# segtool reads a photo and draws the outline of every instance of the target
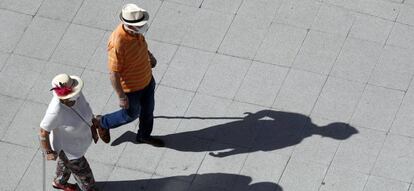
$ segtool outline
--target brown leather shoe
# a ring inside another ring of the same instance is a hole
[[[101,139],[104,143],[109,143],[110,141],[110,133],[109,129],[108,129],[101,127],[100,120],[101,122],[101,117],[102,117],[101,115],[97,115],[92,121],[94,126],[97,128],[98,132],[98,134]]]
[[[158,138],[152,137],[152,136],[148,138],[140,138],[136,137],[136,141],[139,143],[144,143],[149,144],[156,147],[164,147],[165,145],[164,141]]]

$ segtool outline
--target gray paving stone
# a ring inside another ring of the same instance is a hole
[[[391,45],[400,47],[414,49],[414,44],[413,46],[414,40],[414,27],[412,26],[395,23],[394,27],[387,42],[387,45]]]
[[[124,4],[132,3],[136,4],[144,9],[149,12],[150,17],[149,22],[150,25],[156,16],[156,14],[161,5],[164,1],[162,0],[123,0]],[[121,10],[122,7],[119,7],[119,11],[117,16],[118,16]],[[118,18],[120,17],[116,17]]]
[[[180,181],[182,180],[177,179],[174,177],[169,177],[165,178],[154,175],[150,181],[149,180],[148,186],[146,189],[146,191],[168,191],[172,190],[179,191],[184,191],[188,190],[189,186],[190,186],[190,182]],[[179,177],[181,176],[176,176]]]
[[[168,148],[179,148],[183,147],[188,149],[181,149],[177,150],[171,149],[167,149],[160,161],[155,172],[155,174],[165,177],[170,177],[179,176],[175,178],[185,181],[191,182],[193,177],[187,176],[185,175],[196,174],[205,156],[209,146],[210,142],[202,140],[198,138],[187,136],[176,136],[172,135],[171,139],[167,139],[166,142]],[[195,152],[195,150],[200,150],[204,152]]]
[[[253,17],[244,15],[237,14],[235,18],[226,35],[222,43],[219,48],[218,52],[230,55],[246,58],[252,59],[255,55],[267,32],[268,27],[270,26],[271,20],[261,19],[257,19]]]
[[[365,13],[383,18],[390,20],[395,20],[397,17],[400,10],[400,7],[401,3],[397,3],[388,1],[380,0],[360,0],[359,2],[359,6],[358,10],[364,13]]]
[[[196,18],[193,24],[190,26],[188,31],[184,37],[182,43],[183,45],[209,51],[215,52],[218,48],[224,37],[233,19],[234,15],[230,14],[224,14],[209,10],[205,9],[200,9],[195,16]]]
[[[275,19],[276,23],[282,23],[305,28],[310,28],[316,16],[321,5],[321,2],[313,0],[294,0],[292,1],[284,1],[281,6],[279,10]]]
[[[153,39],[175,44],[179,44],[183,39],[186,35],[188,29],[194,21],[195,19],[194,15],[197,13],[198,9],[194,7],[190,7],[185,5],[174,3],[167,2],[163,2],[161,6],[148,31],[147,36],[149,39]]]
[[[30,164],[27,168],[27,170],[15,190],[17,191],[21,191],[28,190],[35,188],[40,189],[43,187],[43,177],[42,172],[43,168],[42,159],[42,151],[38,150],[35,154],[33,160],[29,160]],[[55,161],[46,161],[46,166],[45,170],[46,174],[46,184],[45,186],[47,191],[49,191],[56,190],[52,187],[51,182],[52,182],[55,175],[56,163]]]
[[[255,60],[286,66],[291,66],[306,36],[307,32],[305,29],[301,29],[293,27],[286,25],[272,24],[263,42],[258,50]]]
[[[31,88],[29,93],[27,97],[28,100],[30,100],[41,103],[48,104],[49,104],[50,101],[52,97],[52,93],[50,90],[52,87],[51,81],[57,74],[66,73],[70,75],[72,75],[81,76],[83,69],[70,66],[62,65],[50,62],[49,62],[47,63],[46,63],[44,68],[41,72],[35,83],[35,85]]]
[[[107,181],[109,178],[112,172],[113,172],[114,166],[98,162],[95,161],[90,159],[89,155],[88,157],[88,151],[85,156],[88,161],[89,165],[90,163],[90,168],[91,168],[96,182]],[[72,175],[71,179],[72,178],[74,182],[76,181]]]
[[[358,10],[359,6],[359,1],[361,0],[349,0],[345,1],[341,0],[324,0],[323,2],[340,7],[341,7],[352,10]]]
[[[351,11],[342,8],[329,5],[323,4],[320,9],[318,15],[315,20],[312,26],[312,30],[313,29],[325,32],[333,33],[341,35],[346,35],[351,27],[353,22],[354,22],[355,18]]]
[[[403,2],[405,3],[403,4],[414,5],[414,1],[412,0],[407,0]]]
[[[111,30],[111,31],[120,23],[119,16],[121,10],[123,5],[121,1],[103,0],[85,0],[73,20],[74,23],[84,25],[100,28],[100,29]]]
[[[309,135],[309,137],[306,137],[301,143],[296,146],[291,158],[299,160],[304,159],[307,161],[327,166],[331,163],[338,148],[342,139],[338,139],[331,135],[339,134],[339,130],[343,129],[346,134],[346,124],[342,123],[332,122],[334,121],[314,117],[306,127],[307,128],[305,131],[310,133],[304,133]]]
[[[204,174],[221,172],[219,173],[237,174],[242,169],[245,159],[246,161],[247,154],[243,154],[241,155],[235,155],[221,158],[219,157],[215,157],[211,155],[207,155],[203,161],[198,171],[198,174],[202,174],[196,176],[194,180],[194,184],[198,184],[212,186],[216,186],[222,188],[228,189],[232,187],[234,182],[236,181],[236,176],[226,179],[221,179],[218,177],[200,177]],[[212,147],[217,147],[213,144],[219,144],[217,143],[213,143]],[[216,146],[219,147],[221,146]]]
[[[5,67],[3,69],[0,74],[0,82],[4,82],[0,84],[1,94],[24,99],[26,97],[30,90],[36,82],[41,72],[45,65],[45,62],[35,59],[25,57],[16,55],[12,55],[8,60]]]
[[[42,119],[47,108],[47,104],[42,104],[26,101],[21,107],[17,114],[14,118],[3,139],[4,140],[15,144],[22,145],[27,147],[36,148],[39,146],[38,133],[39,135],[39,125]]]
[[[283,189],[284,190],[307,191],[317,191],[322,181],[327,168],[326,166],[313,163],[294,160],[290,160],[282,177],[280,181],[280,184]]]
[[[0,39],[0,51],[8,52],[8,53],[12,52],[15,47],[19,41],[25,30],[32,20],[31,16],[13,12],[12,11],[4,10],[0,10],[0,24],[8,27],[2,27],[0,30],[1,34]],[[0,8],[1,6],[1,1],[0,3]]]
[[[251,61],[233,57],[222,55],[216,54],[209,67],[201,83],[198,91],[202,93],[228,98],[233,98],[241,84],[244,77],[251,63]]]
[[[304,134],[306,125],[309,121],[309,117],[302,114],[281,111],[269,110],[264,110],[254,113],[249,116],[247,116],[245,120],[253,122],[254,131],[255,137],[251,147],[250,148],[251,152],[254,151],[264,151],[278,154],[282,155],[291,156],[296,146],[302,142],[310,134]]]
[[[364,14],[356,14],[356,19],[353,25],[349,34],[350,38],[351,37],[372,41],[377,42],[383,44],[384,44],[390,33],[392,29],[394,23],[390,21],[381,18],[368,15]]]
[[[19,12],[31,15],[35,15],[38,9],[42,3],[42,0],[23,0],[19,1],[9,0],[2,0],[0,3],[0,7],[3,8]]]
[[[414,5],[407,5],[409,4],[401,6],[401,10],[398,16],[397,21],[405,24],[414,25]]]
[[[147,144],[135,144],[131,143],[126,146],[122,154],[117,163],[117,166],[134,170],[151,173],[154,172],[166,148],[157,148]],[[122,178],[126,178],[126,176],[121,176]]]
[[[244,0],[241,5],[237,13],[238,14],[246,16],[253,17],[259,19],[273,19],[277,11],[281,5],[283,1],[281,0],[258,0],[260,1],[254,0]]]
[[[147,40],[148,45],[149,49],[157,60],[157,65],[153,70],[153,75],[157,83],[161,82],[160,81],[163,77],[173,57],[177,51],[178,47],[178,46],[165,43],[157,42],[158,41]]]
[[[372,174],[375,175],[392,179],[407,182],[411,182],[414,176],[413,153],[413,149],[414,139],[404,136],[389,134],[385,142],[382,150],[372,171]]]
[[[223,124],[229,121],[225,119],[219,119],[226,116],[228,107],[231,103],[231,100],[209,96],[200,94],[196,94],[185,115],[188,119],[181,120],[182,121],[177,129],[176,133],[183,133],[185,132],[190,133],[194,136],[199,138],[212,140],[214,139],[218,128],[214,128],[215,126]]]
[[[350,120],[354,110],[358,103],[358,101],[362,94],[364,88],[364,84],[345,80],[333,77],[329,77],[325,85],[324,86],[311,114],[312,117],[315,116],[338,121],[342,122],[346,122]]]
[[[174,2],[176,3],[185,5],[194,7],[199,8],[202,3],[202,0],[168,0],[166,1]]]
[[[29,190],[34,188],[41,189],[43,185],[42,168],[42,158],[41,151],[38,151],[35,156],[27,170],[27,171],[16,189],[17,191]],[[93,161],[86,157],[94,175],[95,181],[98,182],[98,188],[101,183],[100,182],[107,180],[109,176],[112,171],[113,167],[101,163],[97,163]],[[53,191],[58,190],[53,188],[51,184],[55,176],[56,161],[46,161],[46,184],[45,186],[47,191]],[[76,182],[73,176],[71,176],[68,182],[76,184]]]
[[[252,152],[259,150],[261,149],[257,147],[255,148],[252,143],[254,141],[256,133],[260,128],[260,123],[266,123],[265,121],[261,121],[261,119],[250,118],[250,116],[255,114],[259,112],[269,109],[264,107],[233,101],[228,107],[223,115],[223,121],[221,124],[208,128],[217,132],[214,141],[218,143],[223,143],[245,148],[253,148]],[[233,153],[237,154],[236,150],[234,150]],[[217,150],[221,148],[216,148],[212,150]]]
[[[385,178],[374,176],[370,176],[366,185],[364,191],[387,191],[391,190],[396,191],[407,191],[410,185],[407,183],[393,180]]]
[[[328,191],[332,190],[339,191],[348,191],[346,190],[362,191],[366,182],[368,178],[368,175],[366,174],[359,173],[354,171],[350,171],[346,169],[341,169],[337,168],[335,169],[330,169],[330,170],[326,176],[326,179],[324,180],[325,184],[321,186],[322,187],[318,190],[324,191]]]
[[[286,111],[302,113],[302,114],[309,115],[315,103],[325,81],[327,77],[322,75],[299,70],[291,69],[283,84],[279,93],[276,98],[273,108],[277,108]]]
[[[414,92],[413,86],[414,84],[412,84],[405,95],[402,103],[396,116],[394,122],[393,120],[392,126],[390,130],[390,132],[401,135],[412,136],[414,136],[414,130],[412,126],[412,122],[414,119],[414,111],[413,113],[414,105]]]
[[[364,83],[368,82],[370,75],[376,64],[382,52],[382,44],[350,38],[348,38],[345,42],[340,54],[337,59],[336,63],[334,65],[330,74],[334,76],[350,80]]]
[[[23,100],[10,97],[6,96],[0,95],[0,106],[1,104],[3,108],[7,108],[7,110],[5,109],[0,110],[0,139],[4,136],[15,115],[17,114],[17,112],[23,103]]]
[[[159,86],[155,94],[155,98],[156,102],[155,107],[155,116],[159,116],[161,118],[157,118],[154,123],[157,129],[161,129],[165,132],[174,133],[183,118],[186,111],[194,95],[194,93],[186,91],[176,89],[163,86]],[[169,119],[168,117],[173,117]],[[166,118],[163,118],[164,115]]]
[[[152,74],[157,85],[159,85],[165,74],[168,68],[168,65],[166,64],[158,64],[158,62],[156,68],[153,68],[152,73]]]
[[[411,78],[414,73],[412,54],[414,34],[411,9],[414,5],[414,0],[259,0],[225,0],[139,0],[109,1],[87,0],[53,1],[47,0],[21,1],[0,0],[0,35],[0,106],[0,138],[1,163],[0,174],[1,190],[39,190],[41,186],[41,161],[37,137],[38,125],[50,100],[50,80],[58,73],[64,72],[82,76],[86,82],[83,92],[96,114],[113,112],[119,109],[117,96],[109,82],[107,64],[107,40],[112,31],[119,23],[119,13],[124,3],[136,3],[150,12],[150,28],[146,35],[149,48],[158,60],[158,66],[152,70],[157,82],[155,115],[163,117],[155,119],[153,135],[167,141],[166,149],[138,144],[134,141],[138,120],[111,131],[112,142],[92,144],[86,155],[101,190],[131,190],[224,191],[353,190],[408,190],[414,177],[411,134],[412,106]],[[51,184],[55,163],[47,162],[47,190],[52,190]],[[388,124],[391,133],[384,146],[386,132],[377,131]],[[362,96],[367,80],[369,84],[386,88],[369,87]],[[192,77],[183,80],[178,74]],[[348,32],[351,40],[344,41]],[[290,70],[289,75],[284,75],[284,70]],[[211,57],[199,56],[211,53]],[[29,146],[22,148],[13,144]],[[321,184],[326,175],[325,186]],[[275,65],[288,66],[282,69]],[[179,71],[174,65],[182,67]]]
[[[92,56],[96,49],[104,34],[104,31],[87,27],[71,24],[62,39],[59,45],[53,54],[51,60],[57,63],[71,65],[81,67],[85,67],[89,60]]]
[[[359,127],[355,127],[358,129],[358,133],[353,135],[345,141],[341,143],[331,165],[333,167],[350,169],[357,172],[369,173],[374,166],[376,160],[382,147],[382,145],[385,139],[385,132],[378,131]]]
[[[244,79],[242,84],[235,97],[235,99],[244,102],[253,103],[269,107],[273,105],[276,95],[279,90],[288,71],[288,69],[273,65],[257,62],[253,62],[247,73],[246,77]]]
[[[6,64],[7,59],[11,56],[9,55],[11,54],[5,53],[0,52],[0,72],[1,72],[3,68]]]
[[[293,64],[293,68],[298,68],[326,75],[330,72],[331,68],[335,61],[341,49],[343,43],[345,39],[345,36],[321,32],[313,30],[310,30]]]
[[[92,143],[86,154],[87,158],[104,164],[111,165],[115,165],[122,154],[128,142],[134,142],[135,140],[136,126],[137,122],[132,122],[122,126],[115,129],[110,129],[111,141],[109,144],[104,143],[100,138],[96,144]],[[126,135],[133,135],[127,137]]]
[[[177,52],[170,64],[161,82],[161,84],[188,90],[195,91],[197,90],[210,64],[215,56],[215,54],[194,49],[190,48],[180,47]]]
[[[113,89],[110,83],[109,76],[108,74],[96,72],[88,70],[84,70],[84,71],[81,77],[84,82],[84,86],[83,90],[82,90],[91,107],[95,114],[96,113],[100,113],[103,109],[105,105],[108,101],[113,91]]]
[[[411,77],[414,73],[414,67],[412,64],[414,60],[412,56],[414,51],[401,49],[396,47],[387,46],[383,51],[378,63],[372,73],[369,83],[376,85],[397,89],[405,91],[408,87],[411,80]]]
[[[250,119],[251,114],[255,115],[253,114],[269,109],[264,107],[235,101],[233,101],[226,109],[222,116],[223,118],[222,123],[218,125],[213,127],[212,129],[217,128],[217,133],[214,141],[221,143],[225,143],[235,145],[246,148],[252,147],[252,142],[255,137],[257,124],[260,123],[259,119]]]
[[[68,23],[56,20],[53,20],[36,16],[25,32],[21,40],[18,44],[15,50],[15,53],[46,60],[50,57],[61,39],[68,25]]]
[[[45,0],[40,7],[37,14],[41,16],[59,20],[67,21],[68,22],[72,21],[72,20],[83,2],[83,0],[68,0],[70,1],[64,0]]]
[[[204,0],[202,4],[202,8],[205,8],[214,10],[227,13],[235,14],[239,8],[242,2],[242,0]]]
[[[283,155],[279,155],[274,153],[261,152],[257,152],[249,153],[247,158],[240,172],[240,175],[250,176],[252,178],[252,182],[256,183],[259,182],[270,182],[277,183],[281,177],[284,170],[289,160],[289,157]],[[242,185],[236,185],[241,182],[236,181],[235,187],[242,187]]]
[[[351,123],[356,125],[375,129],[384,131],[388,131],[391,127],[391,124],[402,101],[403,96],[404,92],[377,87],[368,85],[360,101],[352,118]]]
[[[235,120],[243,120],[245,119],[251,114],[262,111],[263,110],[269,110],[269,108],[261,106],[246,103],[235,101],[233,101],[226,109],[226,111],[223,116],[226,117],[233,118],[233,122]]]
[[[10,144],[6,143],[0,142],[0,149],[2,153],[0,157],[0,163],[2,164],[0,167],[0,172],[2,176],[0,176],[0,180],[2,183],[0,186],[0,190],[14,190],[28,167],[36,151],[35,149],[28,148]]]
[[[143,171],[138,171],[131,169],[124,168],[117,166],[116,166],[108,179],[108,181],[104,182],[101,183],[104,189],[102,190],[105,191],[118,190],[118,189],[127,191],[140,190],[145,190],[151,177],[152,173],[142,172]]]
[[[252,144],[255,138],[257,128],[253,125],[261,122],[252,122],[245,120],[236,120],[229,122],[225,123],[209,128],[216,130],[216,136],[213,142],[231,145],[230,150],[221,152],[215,152],[219,155],[224,156],[242,153],[248,148],[253,147],[253,151],[260,150],[260,147],[256,147]],[[212,151],[217,151],[223,148],[211,148]],[[244,148],[239,150],[239,147]]]
[[[397,3],[402,3],[400,4],[404,3],[405,0],[385,0],[387,1]]]
[[[92,57],[90,58],[85,67],[87,69],[93,71],[97,71],[103,73],[109,73],[108,64],[108,60],[107,47],[109,36],[111,35],[112,31],[108,32],[105,32],[100,42],[97,46],[93,53]]]

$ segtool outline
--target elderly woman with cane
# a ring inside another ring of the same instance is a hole
[[[84,156],[93,139],[95,143],[99,140],[95,128],[92,124],[93,114],[88,102],[85,99],[81,91],[84,82],[77,76],[70,76],[66,74],[59,74],[53,78],[52,83],[53,98],[49,104],[48,108],[44,117],[40,124],[40,139],[41,145],[47,160],[57,160],[56,176],[51,184],[54,188],[66,191],[73,191],[77,190],[77,185],[68,183],[71,174],[73,175],[79,187],[83,191],[97,191],[94,177],[88,162]]]

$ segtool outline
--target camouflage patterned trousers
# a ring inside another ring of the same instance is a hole
[[[82,191],[96,191],[98,190],[95,185],[95,180],[92,172],[88,162],[84,156],[78,159],[70,160],[68,159],[63,151],[62,150],[59,154],[57,161],[56,176],[54,180],[56,182],[62,184],[66,184],[69,179],[72,173],[74,177]]]

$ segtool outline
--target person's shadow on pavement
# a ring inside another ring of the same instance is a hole
[[[259,151],[271,151],[299,144],[305,138],[315,135],[341,140],[345,140],[354,134],[358,133],[357,129],[345,123],[338,122],[329,124],[325,126],[318,126],[312,123],[310,118],[302,114],[269,110],[262,110],[255,113],[246,113],[246,116],[240,120],[218,125],[199,130],[176,133],[158,137],[166,141],[166,147],[174,150],[192,152],[197,152],[210,151],[210,155],[217,157],[224,157],[244,153]],[[135,133],[128,131],[112,142],[111,146],[115,146],[124,142],[131,142],[135,143]],[[194,137],[214,142],[207,147],[194,142]],[[204,119],[200,117],[180,117],[184,119],[194,118]],[[225,117],[220,119],[226,119]],[[212,139],[207,137],[213,137]]]
[[[206,174],[193,174],[186,176],[176,176],[161,178],[134,180],[110,181],[100,182],[96,182],[97,186],[102,191],[172,191],[188,191],[195,190],[199,191],[224,190],[228,191],[232,190],[243,191],[283,191],[282,187],[277,184],[270,182],[262,182],[252,183],[252,178],[247,176],[241,175],[222,173],[208,173]]]

